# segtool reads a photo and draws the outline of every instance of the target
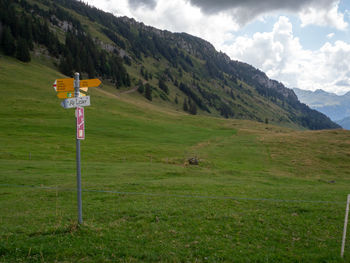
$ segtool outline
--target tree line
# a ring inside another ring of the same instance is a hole
[[[81,72],[86,73],[90,78],[100,76],[104,78],[109,79],[118,87],[123,86],[130,86],[130,78],[123,64],[123,59],[116,53],[112,53],[102,49],[83,27],[81,26],[80,22],[66,11],[54,4],[47,2],[50,7],[48,11],[40,9],[36,4],[32,5],[23,0],[0,0],[0,50],[6,55],[14,57],[24,62],[29,62],[31,59],[30,51],[33,51],[35,45],[40,45],[45,47],[51,56],[59,59],[58,67],[61,72],[68,76],[72,76],[73,72]],[[58,28],[63,21],[68,24],[68,29],[65,35],[65,40],[62,42],[51,28],[55,26]]]

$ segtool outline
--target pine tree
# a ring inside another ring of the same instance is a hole
[[[87,71],[89,78],[93,78],[95,75],[95,70],[92,60],[90,56],[88,56],[87,61],[88,61],[87,66]]]
[[[152,86],[151,88],[150,84],[146,83],[145,88],[145,96],[148,100],[152,101]]]
[[[138,92],[142,94],[144,91],[144,86],[141,80],[139,80],[138,87]]]
[[[197,113],[197,108],[195,102],[194,102],[189,99],[189,104],[188,102],[189,106],[189,113],[193,115],[196,115]]]
[[[5,55],[12,56],[15,54],[16,50],[15,40],[13,36],[9,27],[4,27],[2,34],[2,40],[1,45]]]
[[[162,90],[167,94],[169,94],[169,89],[167,85],[166,86],[165,82],[163,78],[160,78],[159,81],[158,85],[161,90]]]
[[[67,76],[72,76],[73,74],[73,64],[71,56],[69,52],[68,53],[66,57],[61,57],[60,64],[59,63],[59,68],[60,72]]]
[[[126,73],[125,85],[128,87],[132,86],[131,85],[131,82],[130,77],[128,73]]]
[[[230,94],[230,95],[232,99],[235,99],[234,92],[233,94],[232,88]]]
[[[31,59],[29,49],[29,47],[25,39],[21,38],[20,38],[18,42],[18,45],[16,54],[16,58],[24,62],[29,62]]]
[[[183,109],[186,113],[188,110],[188,106],[186,98],[185,97],[183,105]]]
[[[33,40],[32,29],[32,23],[31,19],[23,14],[22,15],[24,16],[24,20],[23,18],[21,22],[22,31],[24,32],[21,32],[22,37],[27,41],[28,46],[30,50],[33,50],[34,48]]]

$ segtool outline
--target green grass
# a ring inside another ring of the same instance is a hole
[[[344,262],[339,258],[346,196],[349,192],[350,151],[347,131],[299,131],[247,121],[227,120],[202,116],[192,116],[151,104],[138,96],[121,95],[117,98],[97,89],[90,89],[91,106],[85,108],[86,122],[86,138],[82,143],[83,226],[77,226],[76,198],[74,110],[64,110],[51,87],[54,79],[64,77],[37,60],[27,65],[9,58],[0,57],[0,262],[103,262],[107,261],[128,262]],[[188,165],[187,158],[196,156],[200,161],[198,166]],[[346,247],[344,263],[349,260],[350,249]],[[113,87],[105,86],[104,91],[112,91]]]

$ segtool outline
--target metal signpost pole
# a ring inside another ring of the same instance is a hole
[[[61,102],[61,106],[66,109],[75,108],[76,126],[76,159],[77,181],[77,194],[78,216],[78,224],[83,224],[82,213],[82,200],[81,177],[81,167],[80,144],[80,140],[85,140],[85,130],[84,111],[84,107],[90,106],[90,96],[86,96],[85,92],[87,92],[89,87],[98,87],[102,82],[98,79],[93,79],[79,80],[79,73],[75,73],[74,78],[56,79],[54,83],[53,82],[53,87],[57,93],[58,98],[65,99]],[[84,91],[85,93],[81,94],[80,90]],[[74,91],[74,97],[72,96]]]
[[[343,233],[342,241],[341,254],[342,259],[344,255],[345,243],[347,228],[348,220],[349,208],[350,198],[350,194],[348,194],[347,199],[346,209],[345,214],[344,226]]]
[[[78,224],[82,224],[83,221],[82,216],[82,210],[81,181],[81,166],[80,145],[80,138],[79,140],[77,135],[76,140],[76,159],[77,179],[77,192],[78,212]],[[74,83],[75,97],[76,98],[78,98],[80,93],[79,89],[80,87],[79,73],[75,73]],[[75,112],[76,116],[76,131],[78,135],[78,123],[77,125],[78,111],[79,107],[77,107]]]

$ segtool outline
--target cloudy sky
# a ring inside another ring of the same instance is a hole
[[[149,25],[174,32],[185,32],[202,38],[212,43],[218,51],[222,51],[229,55],[232,59],[246,62],[266,72],[269,77],[282,82],[289,88],[296,87],[309,90],[323,89],[327,91],[342,94],[350,90],[350,0],[171,0],[87,0],[89,4],[118,16],[127,16]]]

